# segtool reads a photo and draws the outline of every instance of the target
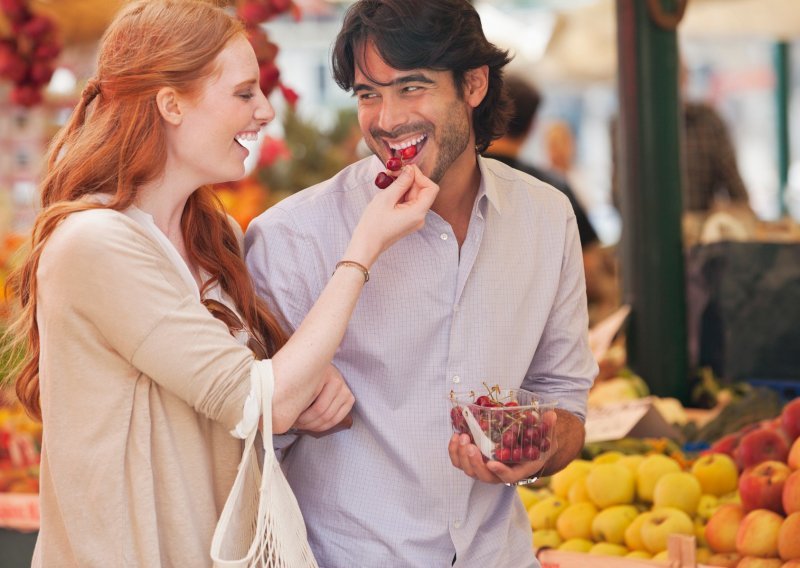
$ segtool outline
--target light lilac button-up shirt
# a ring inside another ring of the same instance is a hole
[[[583,418],[589,389],[597,370],[586,340],[588,324],[582,258],[575,218],[567,199],[558,190],[494,160],[479,158],[481,184],[461,251],[451,226],[433,211],[427,214],[425,228],[399,241],[376,261],[334,361],[356,397],[353,428],[319,439],[301,436],[288,453],[283,466],[304,514],[312,547],[322,568],[387,567],[448,567],[457,553],[456,567],[535,568],[529,520],[514,488],[475,481],[450,464],[447,447],[451,435],[449,391],[454,390],[485,390],[483,384],[528,388]],[[349,167],[331,179],[283,200],[253,221],[246,234],[246,258],[259,292],[292,330],[298,326],[319,295],[344,252],[363,209],[377,190],[373,181],[383,164],[372,156]]]

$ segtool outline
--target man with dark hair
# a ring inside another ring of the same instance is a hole
[[[441,187],[424,229],[396,244],[369,269],[370,276],[334,362],[356,398],[351,429],[320,438],[301,435],[291,445],[282,464],[306,518],[310,543],[321,566],[336,568],[360,566],[489,566],[521,568],[539,566],[533,555],[530,526],[514,485],[563,468],[582,449],[587,395],[597,369],[588,347],[586,302],[578,231],[570,203],[559,191],[501,163],[478,155],[504,130],[509,104],[502,87],[507,54],[485,40],[478,14],[466,0],[359,0],[349,8],[332,53],[336,82],[356,95],[360,128],[374,155],[354,164],[327,181],[289,197],[256,219],[246,231],[246,257],[258,290],[291,330],[297,327],[339,261],[359,213],[378,190],[373,181],[388,159],[402,157]],[[556,449],[548,459],[511,466],[495,461],[485,462],[466,434],[452,435],[449,394],[452,390],[486,392],[485,385],[527,389],[558,403],[555,426]]]
[[[558,189],[568,197],[575,213],[581,244],[585,248],[600,241],[584,210],[566,179],[551,171],[523,162],[519,158],[519,153],[532,131],[541,99],[540,92],[531,84],[516,76],[505,77],[506,91],[513,104],[513,110],[505,135],[494,141],[484,155],[497,160],[526,173]]]

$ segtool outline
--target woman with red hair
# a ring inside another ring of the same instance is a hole
[[[131,3],[118,15],[101,40],[96,77],[89,81],[69,122],[54,140],[41,190],[42,209],[33,229],[32,248],[12,283],[23,307],[12,332],[26,353],[16,381],[17,394],[30,413],[41,418],[44,425],[41,471],[41,528],[34,557],[34,566],[208,566],[212,533],[235,476],[242,449],[241,440],[258,425],[258,382],[265,373],[274,372],[273,429],[277,434],[289,429],[329,383],[328,412],[316,425],[320,430],[339,422],[354,403],[348,389],[326,372],[375,259],[395,241],[419,228],[439,188],[412,167],[369,203],[328,284],[302,326],[287,340],[271,311],[256,298],[242,258],[241,240],[208,185],[242,178],[247,152],[241,141],[254,139],[275,114],[258,86],[258,63],[240,24],[222,9],[202,0],[151,0]]]

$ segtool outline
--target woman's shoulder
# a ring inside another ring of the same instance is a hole
[[[116,255],[122,252],[131,252],[144,248],[152,249],[152,242],[141,227],[134,221],[118,211],[106,208],[94,208],[75,212],[68,215],[51,234],[46,246],[53,256],[59,256],[71,259],[84,256],[89,261],[103,262],[110,254]]]

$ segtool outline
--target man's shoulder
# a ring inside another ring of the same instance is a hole
[[[560,187],[558,179],[548,175],[540,176],[543,171],[523,164],[517,160],[500,160],[490,155],[484,158],[485,170],[492,176],[499,190],[508,193],[521,193],[530,197],[535,201],[561,201],[565,196]]]

